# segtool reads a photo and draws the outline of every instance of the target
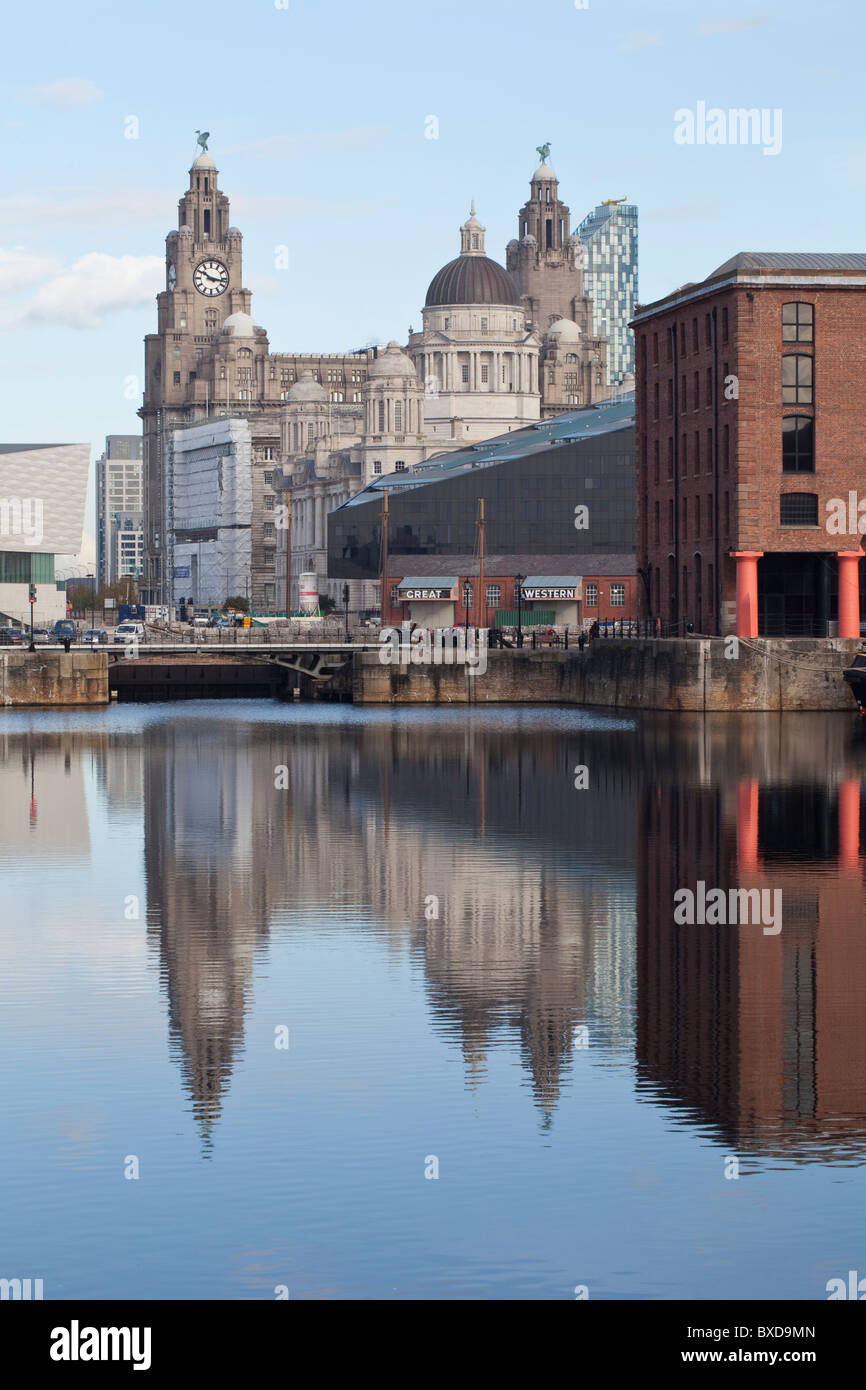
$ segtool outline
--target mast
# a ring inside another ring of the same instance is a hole
[[[382,571],[380,605],[380,620],[384,625],[387,604],[388,621],[390,621],[390,601],[387,588],[389,531],[389,503],[388,488],[383,490],[383,503],[382,522],[383,526],[382,545]]]
[[[479,578],[478,583],[479,593],[477,609],[481,616],[482,622],[476,623],[476,627],[486,627],[486,601],[484,594],[485,524],[485,504],[483,496],[479,501],[479,515],[477,524],[479,539]]]

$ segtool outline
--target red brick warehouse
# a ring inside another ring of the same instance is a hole
[[[645,614],[713,635],[734,632],[743,637],[786,635],[859,637],[863,570],[857,504],[866,497],[866,254],[740,253],[698,284],[687,284],[652,305],[640,306],[632,324],[636,335],[637,552]]]

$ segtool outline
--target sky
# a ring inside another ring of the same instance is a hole
[[[138,433],[144,334],[156,328],[155,294],[164,286],[164,236],[174,227],[200,130],[206,130],[234,224],[244,233],[244,280],[274,352],[337,352],[405,336],[419,326],[426,288],[435,271],[460,251],[458,229],[474,197],[492,258],[502,261],[545,141],[574,225],[602,199],[626,197],[639,207],[639,293],[645,304],[709,272],[739,250],[863,251],[866,163],[861,66],[866,12],[852,1],[766,3],[762,0],[677,0],[649,5],[631,0],[439,0],[429,7],[386,0],[255,0],[119,5],[82,0],[71,6],[48,0],[40,6],[17,6],[5,16],[0,105],[4,175],[0,198],[0,440],[91,443],[97,456],[108,433]],[[681,140],[701,102],[707,109],[756,108],[768,114],[763,144]],[[280,247],[288,247],[287,267],[276,266]]]

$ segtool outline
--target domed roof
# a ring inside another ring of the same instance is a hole
[[[229,237],[238,236],[243,235],[237,227],[232,226],[228,228],[227,235]]]
[[[561,318],[552,323],[546,335],[548,340],[556,339],[562,342],[579,342],[581,337],[581,331],[578,325],[570,320]]]
[[[193,160],[192,169],[200,169],[215,170],[216,166],[211,156],[207,152],[203,151]]]
[[[434,277],[428,289],[425,302],[426,307],[479,304],[494,304],[515,305],[519,304],[519,294],[507,271],[498,263],[483,255],[473,254],[462,254],[454,260],[445,265]]]
[[[368,379],[394,376],[412,378],[417,382],[417,376],[415,368],[411,360],[396,341],[392,340],[388,344],[386,350],[370,363],[368,370]]]
[[[521,242],[525,245],[533,245],[537,244],[535,236],[531,233],[526,233]]]
[[[250,315],[242,312],[235,312],[227,317],[222,323],[220,332],[231,336],[247,338],[254,337],[257,327]]]
[[[547,163],[542,163],[536,170],[532,177],[532,181],[547,180],[551,180],[556,181],[557,176]]]
[[[179,236],[189,237],[193,236],[192,228],[185,224],[179,228]]]
[[[325,389],[315,378],[311,369],[306,369],[290,389],[286,398],[288,402],[324,402],[327,398]]]

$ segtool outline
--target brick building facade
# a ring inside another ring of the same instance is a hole
[[[866,371],[866,255],[742,253],[728,261],[701,283],[686,285],[654,304],[640,307],[635,317],[638,514],[637,548],[644,614],[710,634],[821,635],[860,636],[861,539],[856,513],[858,488],[866,500],[864,380]]]

